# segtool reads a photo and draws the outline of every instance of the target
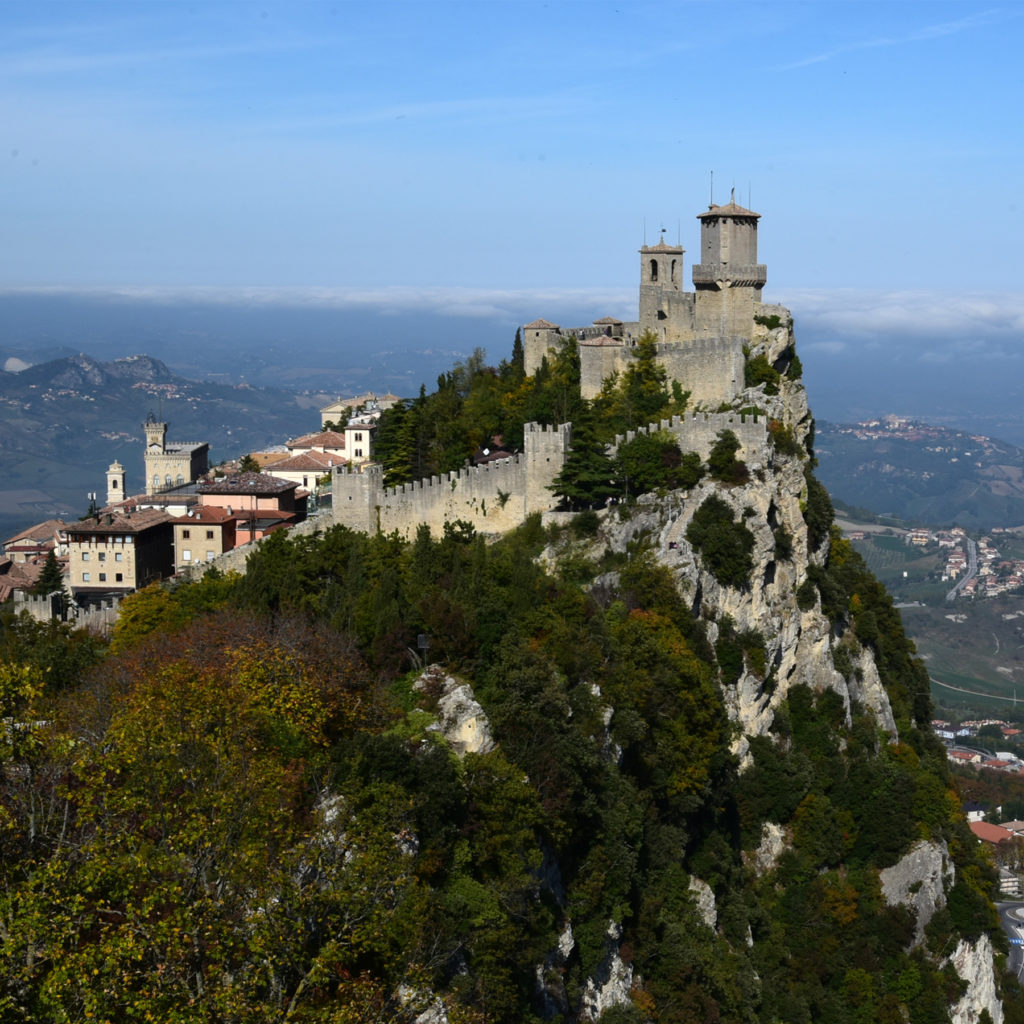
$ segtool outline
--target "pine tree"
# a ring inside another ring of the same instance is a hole
[[[573,440],[562,470],[548,487],[573,510],[587,509],[603,503],[617,492],[612,461],[607,452],[605,444],[598,439],[593,416],[589,405],[584,404],[581,414],[573,425]]]
[[[48,554],[41,574],[32,592],[37,595],[46,595],[56,592],[64,592],[64,576],[56,556],[55,552],[52,548]]]

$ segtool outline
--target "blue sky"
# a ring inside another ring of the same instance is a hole
[[[600,313],[635,311],[638,247],[664,227],[694,253],[700,212],[710,199],[736,198],[761,213],[760,254],[770,271],[765,299],[784,302],[817,326],[814,343],[823,355],[842,349],[850,328],[888,337],[944,336],[950,345],[995,344],[1014,349],[1024,337],[1024,301],[1020,275],[1024,5],[933,2],[648,3],[644,2],[197,3],[7,2],[0,11],[0,288],[120,289],[167,299],[199,286],[211,297],[309,303],[387,303],[493,317],[535,304],[538,314],[593,296]]]

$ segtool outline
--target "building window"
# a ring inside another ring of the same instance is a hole
[[[172,483],[172,479],[170,474],[165,474],[165,483],[166,487],[170,487]]]
[[[115,576],[115,581],[118,582],[122,582],[123,580],[123,574],[121,573],[116,573]]]
[[[191,553],[190,549],[184,549],[182,556],[183,561],[191,561]]]
[[[207,530],[206,533],[206,539],[213,539],[214,537],[214,531],[212,530]]]
[[[354,453],[355,457],[359,458],[363,456],[363,452],[362,449],[355,449]]]
[[[160,486],[160,481],[159,474],[154,474],[153,479],[153,487],[155,491],[159,490]]]
[[[207,562],[211,562],[214,560],[216,552],[209,550],[206,553],[206,558]]]
[[[83,551],[85,552],[82,552],[82,560],[85,561],[89,561],[90,555],[91,554],[87,551]]]
[[[83,582],[90,582],[90,572],[82,572],[82,578]]]
[[[116,562],[120,562],[123,561],[123,552],[116,552],[114,557]]]
[[[182,485],[184,484],[184,478],[182,474],[178,474],[177,479],[177,485],[181,486]]]
[[[658,279],[658,265],[656,260],[652,259],[650,262],[650,280],[655,283]]]
[[[106,573],[99,573],[99,581],[104,582],[106,581]]]
[[[355,435],[355,440],[360,442],[363,440],[363,436],[362,432],[356,432]]]
[[[105,561],[106,557],[106,553],[101,551],[102,552],[98,552],[98,560],[102,562],[103,561]]]
[[[186,539],[190,537],[190,529],[183,529],[182,532],[182,537]]]

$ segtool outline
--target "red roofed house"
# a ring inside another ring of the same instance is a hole
[[[175,571],[179,572],[200,561],[210,562],[223,552],[231,550],[236,546],[236,519],[234,513],[218,506],[199,505],[184,515],[176,518],[173,523],[175,560]]]
[[[306,518],[306,496],[297,494],[298,484],[293,481],[279,478],[269,474],[246,472],[199,484],[197,488],[202,507],[217,507],[225,510],[235,523],[235,547],[257,540],[278,528],[296,524]]]
[[[6,541],[3,546],[4,554],[15,563],[31,562],[40,557],[44,558],[51,549],[60,557],[66,553],[65,538],[66,524],[60,519],[51,519],[23,530]]]
[[[969,822],[969,829],[981,840],[997,846],[1002,843],[1011,841],[1017,838],[1014,833],[1000,826],[981,821]]]

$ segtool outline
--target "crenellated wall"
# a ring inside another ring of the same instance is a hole
[[[549,486],[562,467],[571,441],[571,424],[548,427],[533,423],[526,425],[523,454],[493,463],[472,467],[385,489],[381,467],[372,465],[361,472],[344,467],[336,468],[333,485],[333,522],[361,532],[394,532],[411,539],[421,523],[427,525],[435,536],[442,535],[445,523],[461,520],[471,523],[479,533],[500,534],[519,526],[530,513],[550,510],[557,504]],[[766,418],[735,413],[695,413],[661,421],[616,437],[612,450],[641,433],[667,431],[675,435],[682,451],[695,451],[705,461],[722,430],[732,430],[741,445],[740,457],[753,466],[765,464],[769,458]]]
[[[745,416],[735,412],[711,413],[697,412],[660,421],[616,437],[612,447],[613,451],[639,434],[647,434],[665,431],[674,434],[682,452],[695,451],[705,462],[721,431],[729,430],[734,433],[741,446],[738,456],[751,465],[765,464],[770,457],[766,417],[751,415]]]
[[[468,521],[481,533],[503,533],[521,524],[530,513],[550,509],[556,502],[548,486],[561,469],[571,442],[571,424],[549,427],[530,422],[525,428],[523,453],[506,459],[392,487],[384,487],[382,467],[372,466],[359,473],[346,466],[336,468],[333,484],[333,522],[364,532],[396,532],[411,539],[420,524],[426,524],[435,536],[442,535],[445,522]]]

